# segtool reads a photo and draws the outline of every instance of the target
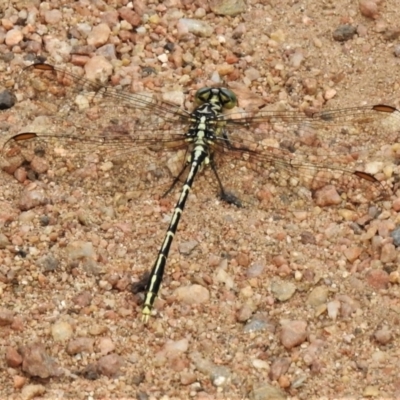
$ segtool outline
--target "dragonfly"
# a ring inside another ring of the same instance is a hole
[[[114,193],[126,191],[142,192],[151,188],[164,187],[163,196],[180,186],[180,194],[161,245],[146,283],[141,317],[146,323],[154,312],[153,308],[161,285],[170,249],[192,187],[198,174],[206,174],[208,179],[202,182],[203,186],[210,185],[222,200],[239,207],[296,210],[313,202],[319,192],[329,187],[336,190],[338,202],[356,205],[381,200],[391,195],[391,176],[383,171],[389,160],[388,155],[395,157],[393,145],[399,141],[400,111],[391,106],[382,104],[316,112],[308,114],[294,111],[243,110],[234,92],[226,87],[203,87],[196,91],[194,108],[191,112],[154,94],[129,92],[120,88],[89,80],[80,75],[46,63],[35,63],[22,70],[17,84],[24,98],[24,127],[7,140],[2,149],[3,169],[12,174],[29,163],[36,177],[65,182],[75,188],[88,181]],[[197,190],[209,190],[208,186]]]

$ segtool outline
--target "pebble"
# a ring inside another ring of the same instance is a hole
[[[375,397],[379,396],[380,391],[378,386],[374,386],[371,385],[367,386],[366,386],[363,392],[363,395],[367,397]]]
[[[28,374],[33,377],[39,377],[45,379],[54,376],[60,376],[62,373],[57,364],[47,353],[43,345],[38,343],[34,343],[22,348],[23,363],[22,364],[22,370]]]
[[[51,329],[51,333],[54,341],[59,342],[63,342],[68,340],[72,337],[73,333],[73,329],[71,325],[68,322],[64,321],[58,321],[52,325]]]
[[[270,368],[269,363],[267,361],[259,359],[252,359],[251,362],[254,368],[259,369],[264,369],[269,370]]]
[[[46,391],[46,389],[44,385],[38,384],[29,384],[22,388],[21,392],[21,396],[22,400],[29,400],[34,398],[38,398],[38,397],[43,395]]]
[[[328,302],[327,307],[328,316],[333,320],[336,320],[340,309],[341,308],[341,304],[340,301],[336,300],[332,300],[334,301]]]
[[[93,338],[83,337],[78,337],[78,338],[70,340],[67,346],[66,351],[69,355],[76,355],[76,354],[85,352],[88,353],[93,353],[94,344],[94,340]]]
[[[393,243],[387,243],[383,245],[380,258],[381,262],[386,263],[393,262],[397,259],[398,255],[398,253]]]
[[[287,321],[283,323],[282,328],[280,334],[280,340],[282,344],[285,348],[289,350],[296,346],[300,345],[306,340],[307,336],[307,322],[299,320],[295,320],[293,321]]]
[[[393,338],[393,335],[391,331],[387,326],[382,326],[384,327],[380,329],[376,331],[375,330],[374,336],[377,342],[383,345],[385,345],[391,342]]]
[[[345,256],[350,263],[352,263],[358,259],[362,252],[362,248],[360,247],[352,246],[354,247],[346,248],[343,252]]]
[[[278,357],[272,362],[269,374],[269,376],[272,381],[277,380],[288,371],[289,368],[291,363],[291,359],[288,357]]]
[[[329,289],[325,286],[316,286],[310,293],[307,298],[307,304],[308,304],[313,307],[317,307],[321,305],[326,303],[329,293]]]
[[[306,94],[311,95],[315,95],[317,91],[318,87],[318,83],[316,79],[314,78],[305,78],[302,82]]]
[[[255,261],[254,263],[249,266],[246,272],[246,275],[249,279],[257,277],[261,275],[264,271],[266,267],[265,263],[262,261]]]
[[[293,296],[296,291],[296,286],[294,283],[285,281],[279,281],[275,279],[274,279],[271,284],[271,291],[275,298],[276,298],[280,301],[287,301]]]
[[[142,21],[140,15],[138,14],[130,8],[126,7],[121,7],[119,10],[119,15],[122,19],[126,21],[134,27],[136,27],[140,25]]]
[[[208,23],[198,20],[186,18],[180,18],[177,25],[178,35],[180,37],[187,35],[188,33],[192,33],[197,36],[202,37],[210,37],[213,33],[214,29]]]
[[[232,373],[228,367],[222,366],[217,365],[210,361],[202,357],[200,353],[197,352],[189,354],[189,357],[194,364],[197,370],[209,376],[214,386],[219,387],[227,385],[230,381]]]
[[[191,285],[177,288],[174,292],[174,294],[176,297],[177,301],[181,302],[188,305],[196,305],[208,302],[210,297],[210,293],[208,289],[202,286],[197,284]]]
[[[290,64],[295,68],[299,68],[304,60],[305,58],[304,52],[303,50],[298,48],[298,49],[294,50],[296,51],[291,55],[290,60]]]
[[[193,250],[197,247],[199,243],[197,241],[193,240],[191,241],[183,242],[179,244],[179,252],[182,254],[186,255],[190,255]]]
[[[95,258],[95,253],[92,242],[77,241],[73,241],[68,244],[66,248],[66,252],[71,260],[78,260],[84,258],[91,258],[91,259]]]
[[[23,360],[22,356],[18,353],[17,349],[13,348],[14,347],[9,347],[8,349],[7,347],[6,355],[5,357],[7,365],[12,368],[15,368],[21,365],[23,361]]]
[[[271,333],[275,333],[276,328],[276,324],[265,315],[261,313],[259,313],[254,315],[252,319],[244,326],[244,333],[256,332],[263,331],[267,331]]]
[[[5,36],[5,41],[6,45],[11,47],[14,46],[15,46],[20,43],[23,39],[23,33],[18,29],[12,29],[8,31]]]
[[[97,346],[99,350],[101,355],[106,355],[110,353],[115,350],[115,345],[110,337],[103,337],[101,338],[100,338],[98,343]]]
[[[251,81],[253,81],[261,78],[261,74],[260,73],[257,69],[253,68],[249,68],[244,71],[245,76]]]
[[[214,0],[210,2],[210,7],[213,12],[218,15],[235,16],[240,14],[246,11],[246,4],[244,0]]]
[[[11,242],[9,240],[4,234],[0,232],[0,249],[3,249],[10,245]]]
[[[101,357],[98,361],[96,367],[98,372],[101,374],[111,378],[116,377],[119,373],[121,368],[124,364],[124,359],[120,356],[114,353]]]
[[[48,272],[55,271],[59,266],[59,260],[56,258],[51,254],[47,254],[37,259],[36,264],[37,266],[43,270],[43,272]]]
[[[97,49],[95,53],[97,54],[95,55],[101,56],[105,58],[110,61],[115,60],[116,60],[117,56],[116,55],[116,48],[114,44],[105,44]],[[86,64],[88,60],[86,60],[84,64]]]
[[[48,203],[48,199],[43,190],[31,190],[25,189],[21,194],[19,201],[19,207],[21,211],[25,211],[42,205],[46,205]]]
[[[385,289],[388,287],[390,279],[388,274],[386,271],[380,270],[371,270],[367,275],[366,279],[367,279],[368,284],[372,287],[376,289]]]
[[[287,394],[283,391],[281,389],[269,384],[270,383],[263,383],[253,388],[253,389],[249,394],[249,398],[252,400],[285,400],[288,398]]]
[[[87,38],[87,42],[89,46],[99,47],[105,45],[108,41],[111,31],[109,27],[106,23],[100,23],[100,24],[94,27],[93,28],[89,34]]]
[[[24,376],[16,375],[13,376],[14,384],[15,385],[13,385],[15,389],[21,389],[25,384],[27,380]]]
[[[318,206],[323,207],[335,205],[341,204],[342,200],[340,196],[336,190],[335,186],[331,185],[327,185],[320,189],[315,192],[315,202]]]
[[[324,94],[324,98],[325,100],[329,100],[335,97],[337,93],[338,92],[334,89],[327,89]]]
[[[333,33],[332,35],[334,40],[342,42],[345,41],[352,39],[355,34],[356,34],[357,30],[357,28],[353,26],[349,25],[340,25]]]
[[[362,15],[368,18],[375,19],[378,17],[378,5],[376,0],[360,0],[359,3],[359,8]]]
[[[14,319],[14,312],[10,310],[3,308],[1,309],[0,310],[0,326],[5,326],[10,325],[13,323]]]
[[[13,107],[16,101],[16,99],[14,95],[9,91],[8,90],[4,90],[0,92],[0,110],[5,110],[10,108]]]
[[[85,74],[87,79],[103,83],[107,82],[109,78],[112,74],[113,70],[112,64],[103,56],[96,55],[89,60],[85,65],[84,70],[85,68]]]
[[[44,13],[44,18],[47,24],[53,25],[57,24],[61,21],[62,17],[62,13],[58,10],[56,9],[52,9],[54,10],[49,10]]]

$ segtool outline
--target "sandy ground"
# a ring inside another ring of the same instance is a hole
[[[361,207],[342,205],[321,208],[312,203],[297,213],[260,207],[239,208],[222,202],[208,182],[213,176],[206,170],[196,181],[172,247],[155,315],[146,326],[140,321],[142,295],[133,295],[128,288],[153,265],[180,190],[161,200],[164,186],[136,192],[126,201],[115,202],[115,194],[102,189],[100,181],[91,182],[87,187],[43,185],[1,172],[0,319],[0,398],[141,399],[400,399],[400,328],[399,253],[390,234],[397,228],[399,203],[395,192],[383,201]],[[237,93],[241,107],[254,105],[271,110],[321,110],[383,103],[399,108],[400,8],[395,0],[361,3],[353,1],[249,1],[235,17],[220,15],[205,1],[133,2],[122,1],[2,1],[0,35],[0,89],[14,90],[19,70],[40,55],[65,68],[80,68],[96,54],[106,58],[105,70],[111,65],[111,82],[132,90],[191,99],[196,88],[222,81]],[[22,126],[27,110],[18,106],[0,113],[3,141]],[[24,192],[45,192],[45,200],[23,211]],[[355,28],[353,37],[345,41],[334,40],[332,32],[345,23]],[[206,24],[199,32],[187,33],[179,18],[193,18]],[[385,165],[393,171],[392,184],[397,174],[396,159],[387,159]],[[111,27],[109,32],[103,27],[93,36],[89,31],[103,23]],[[93,46],[76,54],[71,56],[73,46]],[[383,126],[379,143],[385,140],[387,127]],[[114,43],[115,57],[104,46]]]

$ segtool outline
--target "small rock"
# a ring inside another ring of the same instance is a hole
[[[317,286],[317,287],[313,289],[309,295],[308,294],[307,302],[310,306],[315,307],[319,306],[326,303],[329,293],[329,289],[325,286]]]
[[[59,261],[52,254],[48,254],[41,257],[36,261],[36,265],[42,269],[44,273],[45,272],[53,271],[57,269],[59,265]]]
[[[13,380],[14,381],[14,385],[13,385],[15,389],[21,389],[25,384],[27,380],[26,377],[18,375],[14,375]]]
[[[334,31],[332,35],[334,40],[336,41],[340,41],[341,42],[349,40],[353,38],[357,31],[357,28],[350,25],[341,25]]]
[[[364,388],[363,395],[367,397],[378,397],[380,393],[379,388],[378,386],[373,386],[371,385]]]
[[[48,202],[48,200],[46,196],[44,191],[40,190],[29,190],[25,189],[22,193],[19,202],[19,207],[21,211],[25,211],[42,205],[46,205]]]
[[[114,353],[102,357],[98,360],[97,365],[97,371],[101,374],[111,378],[117,376],[120,371],[120,370],[124,363],[124,359],[120,356]]]
[[[178,301],[188,305],[195,305],[205,303],[209,301],[210,295],[209,290],[202,286],[197,284],[177,288],[174,293]]]
[[[90,305],[92,300],[92,296],[91,292],[87,291],[83,291],[72,298],[72,302],[76,305],[80,307],[86,307]]]
[[[109,38],[111,31],[109,27],[106,23],[100,23],[99,25],[95,26],[89,34],[87,38],[87,42],[89,46],[99,47],[106,44]]]
[[[327,185],[320,189],[315,192],[315,202],[318,206],[322,207],[336,205],[341,204],[342,200],[340,196],[336,190],[335,186],[331,185]]]
[[[107,82],[113,71],[113,67],[111,63],[103,56],[97,56],[91,57],[87,63],[84,66],[86,78],[93,81],[97,81],[103,83]]]
[[[257,69],[253,68],[249,68],[244,71],[245,76],[251,81],[253,81],[259,79],[261,76],[260,72]]]
[[[9,91],[8,90],[4,90],[0,92],[0,110],[5,110],[10,108],[13,107],[16,101],[16,99],[14,95]]]
[[[302,83],[303,83],[304,91],[305,89],[306,94],[311,95],[315,95],[317,91],[318,87],[318,83],[316,79],[314,78],[305,78]]]
[[[385,289],[388,287],[389,283],[389,276],[387,272],[382,270],[371,270],[367,275],[367,281],[370,286],[376,289]]]
[[[304,51],[301,49],[299,48],[295,50],[295,52],[291,55],[290,60],[290,64],[295,68],[299,68],[305,58]]]
[[[15,368],[21,365],[23,360],[22,356],[21,356],[15,348],[10,347],[7,349],[6,356],[6,362],[9,367],[14,368]]]
[[[177,28],[179,37],[183,37],[189,33],[192,33],[197,36],[202,37],[210,37],[213,33],[214,29],[208,23],[198,20],[186,18],[182,18],[178,20]]]
[[[182,243],[179,244],[179,251],[181,254],[188,255],[197,247],[199,243],[197,241],[193,240],[191,241],[189,241]]]
[[[85,337],[80,337],[75,339],[74,339],[69,342],[66,350],[69,355],[76,355],[76,354],[85,352],[88,353],[93,353],[94,339]]]
[[[3,249],[10,245],[11,242],[9,240],[4,234],[0,232],[0,249]]]
[[[251,265],[250,265],[246,272],[246,275],[248,279],[257,277],[261,275],[265,269],[266,266],[264,262],[262,261],[256,261]]]
[[[273,362],[270,369],[269,376],[272,381],[277,380],[288,371],[289,368],[291,363],[291,359],[288,357],[277,357]]]
[[[263,383],[263,384],[257,386],[253,388],[253,389],[249,395],[250,400],[286,400],[287,398],[287,394],[279,388],[276,387],[267,383]]]
[[[324,98],[325,100],[329,100],[333,98],[337,93],[337,91],[336,90],[331,88],[332,89],[327,89],[324,94]]]
[[[362,252],[362,248],[358,247],[349,247],[351,248],[347,248],[344,250],[344,254],[347,259],[350,263],[353,263],[358,259]]]
[[[393,243],[387,243],[383,245],[381,252],[380,260],[384,263],[394,262],[397,259],[398,253]]]
[[[37,385],[31,384],[30,384],[22,388],[21,394],[22,400],[28,400],[39,397],[39,396],[43,395],[46,391],[46,389],[44,385],[36,384]]]
[[[296,291],[296,286],[294,283],[285,281],[279,281],[274,279],[271,284],[271,291],[275,298],[276,298],[280,301],[286,301],[290,299],[294,294]]]
[[[333,320],[336,320],[337,317],[341,306],[341,304],[338,300],[334,300],[330,302],[327,305],[328,316]]]
[[[374,336],[378,343],[385,345],[392,341],[393,336],[392,333],[387,326],[385,326],[381,329],[377,330],[374,334]]]
[[[284,323],[280,334],[280,340],[282,344],[286,349],[290,349],[301,344],[306,340],[307,336],[307,322],[299,320],[295,320],[293,321],[289,321]]]
[[[140,15],[139,15],[130,8],[126,7],[121,7],[119,10],[119,14],[122,19],[126,21],[134,27],[136,27],[140,25],[142,21],[141,20]]]
[[[376,1],[370,0],[359,0],[359,5],[360,11],[362,15],[368,18],[375,19],[378,17],[378,5]]]
[[[265,330],[266,331],[271,333],[274,334],[276,330],[276,326],[274,322],[266,315],[262,313],[258,313],[253,316],[253,318],[245,325],[244,329],[244,333],[256,332]]]
[[[2,308],[1,310],[0,308],[0,326],[5,326],[10,325],[13,323],[14,319],[14,312],[10,310]]]
[[[91,242],[78,241],[73,241],[68,244],[66,250],[68,257],[72,260],[78,260],[84,258],[91,258],[91,259],[95,258],[95,252],[93,248],[93,246]]]
[[[61,21],[62,17],[62,13],[57,9],[53,9],[45,12],[44,16],[45,20],[46,23],[52,25],[58,24]]]
[[[52,325],[51,329],[51,333],[54,341],[58,342],[62,342],[68,340],[72,337],[73,333],[73,331],[72,327],[68,322],[64,321],[58,321]]]
[[[110,353],[115,350],[115,345],[110,337],[101,337],[99,341],[98,346],[101,355],[106,355],[109,353]]]
[[[54,376],[60,376],[61,372],[57,364],[47,353],[43,345],[41,344],[35,343],[25,347],[21,350],[23,358],[22,369],[25,372],[34,377],[39,377],[45,379]]]
[[[8,31],[5,36],[5,43],[6,45],[11,47],[16,45],[22,41],[23,39],[23,33],[18,29],[12,29]]]
[[[400,227],[399,227],[395,229],[390,233],[390,235],[393,239],[393,244],[397,247],[399,247],[400,245]],[[1,239],[0,242],[1,244]],[[0,247],[1,249],[1,245]]]
[[[235,16],[246,11],[246,4],[244,0],[210,0],[210,7],[213,12],[218,15]]]

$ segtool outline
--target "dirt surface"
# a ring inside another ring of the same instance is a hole
[[[399,226],[400,200],[394,186],[399,173],[395,155],[397,143],[387,143],[392,155],[382,160],[377,176],[393,190],[387,198],[360,207],[344,202],[336,206],[319,207],[313,202],[296,212],[258,207],[238,208],[220,201],[209,181],[213,176],[208,170],[198,175],[173,243],[154,316],[146,326],[140,321],[143,293],[132,294],[129,286],[153,266],[180,191],[161,199],[164,186],[119,194],[104,190],[103,181],[92,178],[86,186],[57,184],[57,175],[38,181],[22,173],[16,178],[4,171],[0,174],[0,398],[141,399],[400,399],[400,327],[399,253],[393,233]],[[222,83],[236,92],[241,108],[305,112],[384,103],[399,108],[400,63],[400,9],[396,0],[377,1],[249,1],[242,7],[235,1],[236,16],[221,15],[221,2],[172,0],[166,1],[2,1],[0,9],[0,91],[14,92],[19,102],[9,110],[0,111],[1,143],[25,126],[29,103],[22,102],[26,93],[16,88],[20,69],[39,59],[90,77],[99,77],[126,91],[151,93],[191,108],[194,92],[202,86]],[[205,25],[191,29],[182,18],[195,19]],[[382,124],[382,136],[390,128]]]

